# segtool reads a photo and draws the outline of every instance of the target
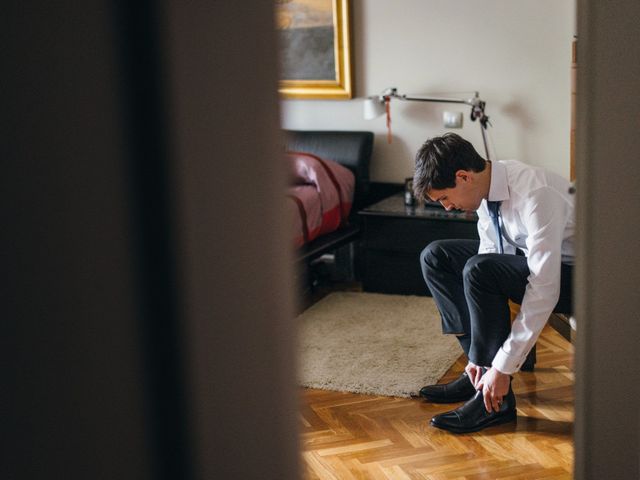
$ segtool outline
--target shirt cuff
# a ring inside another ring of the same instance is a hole
[[[505,352],[503,348],[500,349],[495,356],[492,363],[492,366],[502,373],[511,375],[519,371],[527,356],[523,357],[510,355]]]

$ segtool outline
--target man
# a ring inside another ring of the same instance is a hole
[[[516,402],[511,386],[511,376],[519,370],[538,337],[552,311],[571,313],[571,282],[574,253],[574,200],[567,180],[556,174],[515,161],[485,161],[471,144],[456,134],[449,133],[426,141],[416,155],[414,182],[415,197],[439,202],[448,210],[477,211],[479,240],[444,240],[433,242],[424,249],[420,258],[423,275],[442,317],[443,333],[456,335],[469,361],[464,373],[451,384],[426,386],[419,392],[426,400],[440,403],[467,402],[459,408],[433,417],[431,425],[456,433],[472,432],[516,419]],[[511,325],[509,300],[521,305],[519,313]]]

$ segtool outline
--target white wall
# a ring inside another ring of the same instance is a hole
[[[375,131],[376,137],[371,173],[373,181],[400,182],[412,173],[414,153],[427,138],[444,133],[442,111],[464,111],[464,128],[456,132],[472,141],[480,153],[484,152],[479,125],[468,118],[469,109],[465,106],[410,102],[392,102],[393,142],[387,145],[384,117],[366,122],[362,117],[363,98],[377,93],[393,85],[402,93],[480,92],[493,125],[490,132],[498,159],[513,158],[550,169],[568,177],[569,169],[571,42],[574,34],[575,0],[354,0],[352,6],[355,97],[348,101],[282,100],[282,127],[293,129],[361,129]]]

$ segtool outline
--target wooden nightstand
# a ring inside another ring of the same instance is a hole
[[[476,213],[448,212],[439,207],[427,207],[420,205],[413,207],[404,206],[404,194],[400,193],[389,197],[358,212],[361,217],[363,231],[362,248],[362,279],[364,291],[395,294],[430,295],[422,277],[419,261],[420,252],[433,240],[453,238],[464,239],[478,239]]]

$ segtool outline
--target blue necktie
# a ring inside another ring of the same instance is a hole
[[[499,214],[500,206],[501,202],[497,201],[487,201],[488,208],[494,227],[499,248],[499,253],[503,254],[504,252],[502,238],[501,230],[499,222]]]

